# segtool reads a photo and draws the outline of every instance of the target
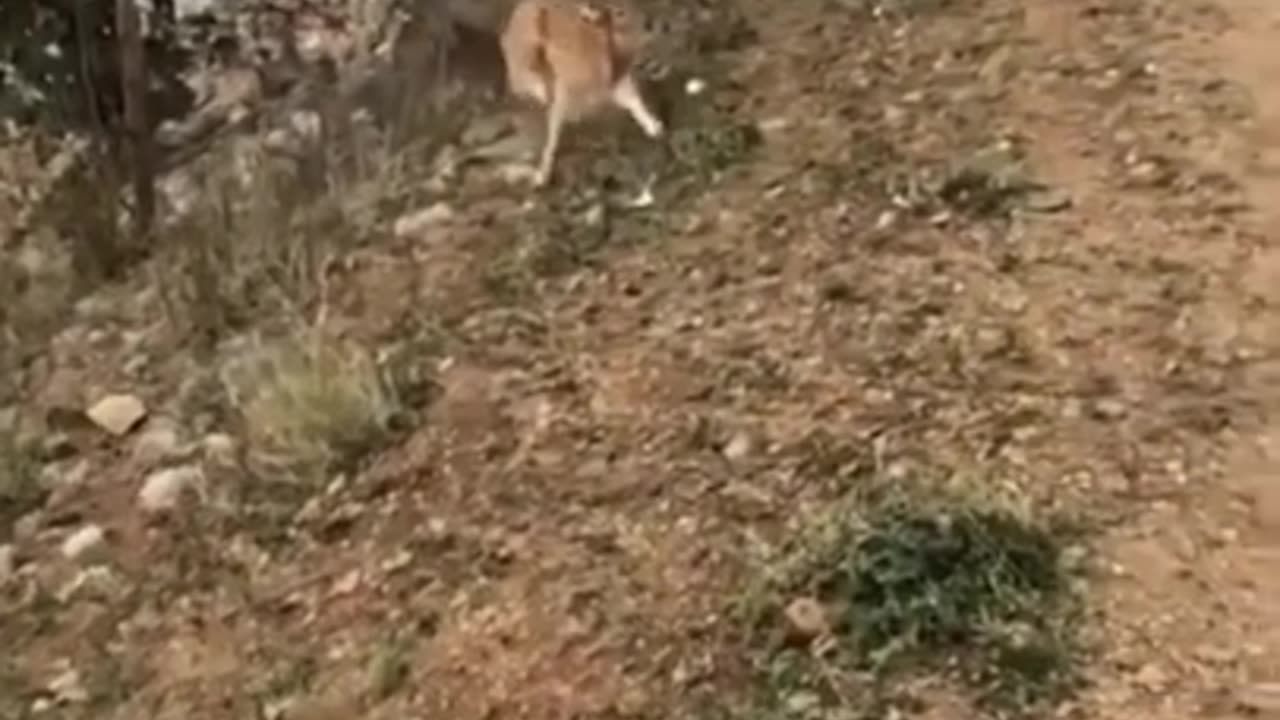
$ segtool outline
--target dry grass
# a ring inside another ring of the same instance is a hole
[[[388,221],[389,212],[412,189],[413,152],[393,148],[385,134],[363,126],[352,129],[345,142],[296,147],[287,152],[270,149],[261,138],[248,137],[227,145],[207,158],[202,170],[191,174],[193,202],[186,216],[167,231],[162,251],[153,263],[155,283],[160,289],[172,327],[190,328],[209,341],[258,323],[265,317],[296,318],[325,305],[326,272],[336,262],[377,234]]]
[[[286,469],[299,478],[313,478],[356,461],[389,437],[393,421],[402,406],[393,387],[386,382],[376,363],[357,346],[330,338],[316,330],[306,330],[296,336],[257,345],[244,357],[224,369],[222,380],[231,405],[240,417],[247,442],[258,459],[270,466]]]
[[[0,541],[4,540],[13,521],[39,506],[45,496],[38,482],[38,463],[37,448],[21,433],[17,411],[0,411]]]

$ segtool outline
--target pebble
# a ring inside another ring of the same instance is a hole
[[[12,577],[16,569],[16,565],[15,552],[13,546],[9,544],[0,545],[0,587]]]
[[[1148,691],[1155,693],[1165,690],[1169,685],[1170,678],[1166,672],[1157,665],[1153,663],[1149,663],[1141,667],[1136,674],[1134,679],[1136,684]]]
[[[64,541],[61,547],[62,554],[67,558],[73,560],[87,560],[97,553],[105,544],[105,534],[102,528],[96,525],[87,525],[68,536]]]
[[[208,435],[203,439],[202,444],[205,459],[212,464],[221,467],[234,467],[237,463],[235,440],[231,436],[224,433],[213,433]]]
[[[724,447],[722,452],[724,457],[731,461],[738,461],[747,457],[750,453],[752,449],[752,442],[750,436],[745,433],[736,433]]]
[[[1239,704],[1246,708],[1255,712],[1280,712],[1280,682],[1258,682],[1241,689],[1237,695]]]
[[[86,413],[89,419],[97,426],[113,435],[121,436],[132,430],[148,414],[145,405],[136,396],[125,394],[107,395],[90,407]]]
[[[396,237],[403,238],[408,238],[421,235],[430,229],[446,223],[453,219],[455,214],[452,208],[446,203],[438,202],[424,209],[410,213],[399,218],[394,222],[393,231]]]
[[[784,611],[791,633],[798,639],[807,641],[823,635],[828,631],[829,627],[825,609],[815,598],[803,597],[794,600],[788,604]]]
[[[150,474],[144,481],[138,495],[138,503],[142,510],[149,513],[162,513],[176,508],[186,491],[198,489],[203,480],[203,474],[198,466],[190,465],[163,469]]]
[[[145,466],[153,465],[160,462],[171,459],[178,455],[182,439],[180,429],[176,423],[168,420],[154,419],[148,422],[147,430],[136,440],[133,453],[135,460]]]

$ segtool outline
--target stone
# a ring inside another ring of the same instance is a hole
[[[133,452],[135,460],[145,466],[149,466],[175,458],[181,454],[182,436],[180,427],[175,422],[165,419],[153,419],[136,441]]]
[[[206,436],[201,443],[206,462],[218,467],[230,468],[238,465],[236,442],[231,436],[224,433],[213,433]]]
[[[101,527],[91,524],[81,528],[67,537],[61,547],[62,555],[71,560],[90,560],[96,557],[105,546],[105,533]]]
[[[13,537],[16,541],[25,542],[33,540],[44,525],[45,518],[44,513],[40,510],[35,510],[18,518],[13,524]]]
[[[738,461],[746,458],[750,453],[752,449],[752,442],[750,436],[745,433],[737,433],[725,445],[722,452],[725,458],[731,461]]]
[[[0,546],[0,586],[3,586],[14,574],[16,570],[16,561],[15,552],[13,546],[9,544],[4,544]]]
[[[146,407],[136,396],[128,394],[113,394],[103,398],[89,408],[86,414],[93,423],[110,434],[117,436],[125,435],[138,425],[147,415]]]
[[[452,220],[455,214],[453,210],[447,203],[438,202],[426,208],[402,216],[395,221],[393,231],[396,237],[404,239],[422,235],[431,229],[447,223]]]
[[[177,508],[187,490],[197,491],[203,480],[203,474],[200,468],[194,465],[186,465],[159,470],[147,476],[137,496],[140,508],[147,513],[163,513]]]
[[[1251,711],[1259,713],[1280,713],[1280,682],[1258,682],[1241,689],[1237,694],[1237,699],[1240,705]]]
[[[56,701],[66,704],[81,704],[88,701],[89,695],[83,684],[80,674],[74,667],[68,667],[51,680],[47,687],[48,692],[53,696]]]
[[[823,636],[829,631],[829,625],[825,608],[815,598],[803,597],[794,600],[787,605],[784,612],[791,633],[796,639],[807,641]]]
[[[1152,693],[1159,693],[1164,691],[1170,686],[1170,677],[1160,666],[1154,663],[1148,663],[1141,667],[1135,675],[1134,680],[1138,686]]]

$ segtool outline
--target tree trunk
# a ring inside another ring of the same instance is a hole
[[[149,238],[155,213],[155,177],[151,137],[146,104],[148,91],[146,57],[136,0],[117,0],[116,11],[117,34],[121,63],[121,91],[124,113],[124,128],[127,139],[127,151],[128,165],[132,173],[135,206],[133,216],[135,240],[144,245]]]

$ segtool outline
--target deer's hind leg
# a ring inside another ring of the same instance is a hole
[[[540,160],[534,180],[535,186],[541,187],[548,184],[553,173],[555,158],[560,142],[563,129],[567,116],[567,96],[563,88],[556,83],[548,83],[549,92],[551,96],[547,108],[546,131],[544,143]]]
[[[621,78],[614,87],[611,93],[611,99],[614,104],[627,112],[650,138],[660,137],[664,131],[664,124],[651,110],[643,98],[633,77],[628,73]]]

